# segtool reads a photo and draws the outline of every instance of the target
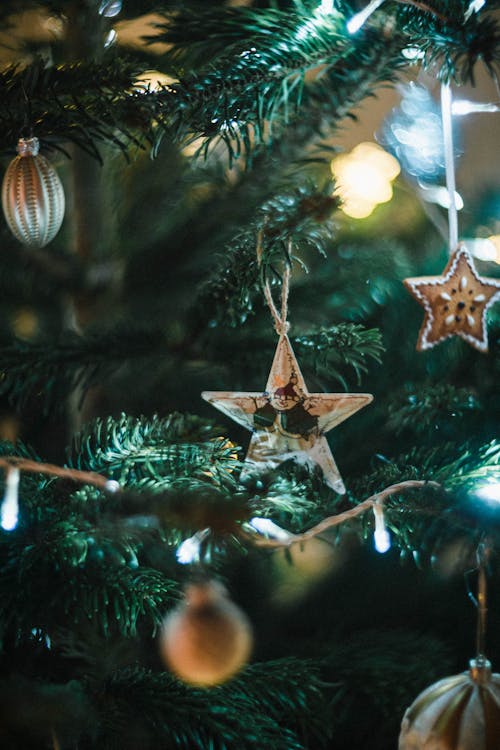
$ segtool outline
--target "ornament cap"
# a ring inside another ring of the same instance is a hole
[[[203,581],[189,583],[185,588],[185,599],[187,605],[197,608],[211,605],[223,598],[228,598],[228,593],[223,584],[218,581],[211,580],[209,581]]]
[[[19,155],[23,157],[28,156],[36,156],[39,152],[39,139],[36,137],[32,137],[30,138],[19,138],[17,146],[17,151]]]
[[[491,663],[485,656],[479,656],[476,658],[469,661],[469,673],[472,680],[479,685],[485,685],[491,680]]]

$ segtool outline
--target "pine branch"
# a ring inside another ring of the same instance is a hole
[[[219,16],[212,8],[206,13],[210,31],[205,48],[199,38],[202,10],[168,17],[165,33],[154,37],[155,41],[176,40],[175,57],[183,47],[196,46],[198,59],[214,59],[210,66],[190,73],[178,82],[157,92],[139,93],[133,91],[135,77],[149,66],[144,62],[125,63],[109,53],[107,66],[88,63],[46,69],[39,60],[23,71],[12,68],[0,74],[5,105],[0,116],[6,143],[12,148],[28,117],[43,145],[57,147],[69,140],[99,159],[98,142],[107,142],[125,152],[130,144],[140,147],[149,142],[155,148],[165,128],[181,142],[197,133],[205,138],[205,153],[211,141],[221,139],[227,146],[230,160],[253,150],[255,143],[264,142],[298,116],[321,102],[334,120],[339,91],[357,103],[368,93],[358,86],[359,67],[364,68],[371,92],[380,80],[388,81],[405,62],[399,53],[408,45],[422,48],[431,66],[439,59],[442,78],[471,79],[475,63],[481,56],[492,72],[500,57],[500,32],[488,13],[474,13],[464,22],[467,3],[451,0],[439,14],[447,18],[446,24],[437,16],[414,7],[397,9],[395,29],[389,42],[382,22],[353,37],[345,32],[345,23],[352,9],[319,16],[298,2],[292,12],[268,9],[264,12],[245,9],[225,9]],[[316,75],[312,84],[305,80],[310,72]],[[74,93],[83,90],[82,99]]]
[[[17,340],[11,345],[2,349],[0,354],[4,376],[0,385],[0,393],[7,396],[22,409],[29,398],[41,391],[45,400],[45,414],[65,400],[69,393],[79,386],[83,391],[112,371],[118,362],[137,357],[148,357],[166,343],[164,332],[140,329],[133,326],[119,325],[114,330],[96,333],[90,331],[85,337],[70,333],[66,334],[58,341],[31,343]]]
[[[210,9],[200,14],[199,10],[183,10],[174,16],[167,16],[164,26],[159,25],[160,33],[155,38],[174,45],[167,57],[182,66],[203,67],[207,60],[220,61],[238,53],[242,56],[265,55],[271,43],[281,51],[304,56],[320,53],[322,39],[336,41],[337,36],[349,41],[345,25],[359,8],[352,2],[338,2],[331,14],[318,14],[316,2],[309,3],[296,0],[287,10],[268,9],[264,12],[245,8]],[[404,46],[420,48],[425,54],[424,64],[430,68],[439,67],[443,78],[455,77],[463,82],[473,79],[473,68],[479,59],[483,59],[493,74],[493,65],[498,62],[500,51],[498,28],[494,16],[495,5],[491,4],[466,18],[470,3],[466,0],[448,0],[438,3],[420,3],[402,2],[387,3],[374,14],[367,26],[381,30],[389,28],[401,37]]]
[[[481,405],[474,391],[469,388],[460,388],[448,383],[437,383],[421,386],[407,384],[402,391],[389,400],[387,430],[399,434],[408,428],[417,434],[426,434],[431,428],[441,430],[444,425],[462,420],[468,412],[477,412],[481,410]]]
[[[145,417],[135,418],[123,415],[118,420],[110,417],[104,420],[99,419],[74,438],[69,464],[80,468],[85,468],[104,473],[118,480],[120,484],[132,487],[144,479],[154,482],[172,481],[177,478],[188,475],[194,480],[208,474],[216,481],[232,474],[238,464],[235,446],[220,435],[220,431],[213,422],[191,415],[174,414],[162,419],[156,416],[149,419]]]
[[[108,709],[106,716],[102,717],[104,734],[103,743],[106,748],[111,739],[115,742],[126,724],[130,733],[130,722],[125,720],[132,715],[137,717],[132,731],[142,738],[141,747],[149,748],[148,736],[154,737],[155,747],[159,740],[167,746],[187,750],[211,747],[215,750],[253,750],[257,742],[275,750],[302,750],[303,722],[306,716],[312,720],[309,726],[310,740],[315,742],[315,747],[323,747],[327,737],[322,734],[318,714],[322,716],[325,706],[319,689],[320,685],[313,662],[291,659],[252,666],[229,685],[211,691],[209,695],[204,691],[186,688],[166,674],[149,672],[138,668],[119,671],[104,685],[98,706],[98,711],[103,695]],[[175,704],[175,715],[166,709]],[[188,721],[195,713],[197,722]]]
[[[366,329],[358,324],[342,323],[328,328],[322,327],[318,332],[303,336],[294,339],[294,345],[298,355],[303,359],[305,365],[309,364],[317,375],[327,377],[329,381],[336,378],[347,391],[349,386],[339,367],[355,370],[356,384],[360,385],[362,375],[368,372],[368,358],[381,364],[381,355],[384,349],[380,332],[376,329]]]
[[[334,230],[332,214],[339,205],[339,199],[333,195],[334,187],[329,181],[320,188],[308,181],[299,183],[293,189],[283,188],[262,204],[255,217],[239,235],[232,240],[219,257],[212,274],[202,286],[192,314],[196,318],[210,319],[210,326],[224,324],[238,327],[253,311],[256,296],[262,297],[261,276],[275,275],[274,267],[281,260],[293,262],[288,256],[288,240],[292,237],[294,259],[311,249],[325,255]],[[259,228],[263,228],[264,248],[261,272],[256,257],[256,238]]]
[[[358,490],[373,493],[384,486],[401,480],[402,475],[406,474],[408,479],[417,479],[420,473],[429,475],[436,481],[453,490],[460,484],[467,485],[467,476],[472,478],[467,490],[473,489],[473,478],[478,473],[495,481],[500,447],[495,441],[478,446],[472,439],[467,443],[458,445],[452,442],[442,443],[438,446],[421,446],[413,448],[407,453],[391,459],[378,455],[379,465],[371,472],[355,480],[351,490],[354,497],[359,497]]]
[[[479,12],[472,12],[466,20],[470,4],[461,0],[444,0],[438,4],[430,3],[430,7],[435,6],[440,14],[420,13],[412,7],[401,8],[396,16],[396,21],[408,35],[408,46],[417,46],[424,54],[424,65],[430,70],[438,71],[439,80],[455,79],[459,83],[474,82],[474,68],[478,61],[483,61],[493,77],[500,61],[500,27],[496,18],[494,4],[489,4]]]
[[[377,238],[373,243],[361,242],[346,242],[341,238],[328,249],[326,260],[314,267],[314,277],[303,276],[293,287],[293,305],[300,313],[301,319],[311,326],[324,324],[322,318],[318,316],[308,301],[313,292],[317,301],[317,309],[328,309],[331,320],[342,321],[358,321],[366,324],[366,320],[375,319],[379,323],[384,309],[390,310],[402,291],[401,279],[408,275],[411,268],[408,258],[408,251],[398,243]],[[391,317],[387,322],[383,317],[384,329],[390,324]]]
[[[17,674],[12,676],[5,676],[0,682],[0,736],[3,746],[12,750],[19,750],[27,745],[27,733],[31,742],[37,742],[41,746],[47,745],[55,740],[69,746],[76,745],[82,735],[92,736],[96,717],[83,683],[73,679],[60,683],[24,675]]]
[[[352,49],[341,34],[325,34],[319,38],[305,34],[299,43],[294,36],[280,45],[276,39],[264,49],[228,60],[225,66],[217,66],[217,71],[198,74],[172,85],[177,107],[172,113],[171,126],[179,139],[194,131],[204,137],[204,145],[200,152],[206,153],[211,143],[221,141],[227,146],[230,163],[244,153],[249,157],[255,144],[264,143],[279,136],[281,130],[300,117],[315,122],[310,111],[319,108],[330,117],[330,128],[337,118],[348,113],[350,106],[357,103],[382,80],[389,81],[401,62],[393,60],[396,41],[386,42],[369,34]],[[306,75],[324,64],[325,68],[312,84],[306,84]],[[366,85],[360,87],[359,80],[361,69]],[[165,102],[167,110],[174,100]]]
[[[415,479],[426,476],[442,485],[447,492],[439,491],[431,487],[408,497],[394,495],[386,504],[388,522],[394,537],[394,543],[404,551],[411,552],[418,563],[432,559],[447,541],[461,539],[466,540],[471,556],[484,534],[491,535],[491,539],[500,539],[500,527],[492,511],[476,494],[477,490],[500,480],[500,446],[495,442],[481,446],[470,445],[442,444],[434,448],[422,447],[392,461],[387,460],[370,474],[358,478],[350,483],[350,495],[359,498],[359,493],[376,492],[387,484],[407,479]],[[371,534],[370,525],[365,525],[362,534],[366,537]]]
[[[118,366],[126,363],[134,367],[154,366],[158,362],[165,362],[178,377],[179,367],[186,367],[185,361],[200,359],[200,346],[203,346],[203,360],[220,361],[220,350],[224,343],[221,331],[208,327],[218,319],[197,320],[198,315],[192,314],[191,329],[187,331],[185,340],[173,342],[169,339],[168,332],[154,328],[139,328],[134,324],[121,323],[109,331],[89,331],[86,335],[66,334],[58,340],[30,343],[18,340],[0,350],[4,378],[0,382],[0,394],[4,395],[21,410],[34,397],[41,398],[45,415],[61,407],[70,393],[78,387],[83,401],[85,393],[92,385],[103,382],[114,374]],[[357,379],[365,369],[364,361],[368,356],[377,361],[381,350],[380,336],[375,332],[363,331],[361,327],[349,323],[341,327],[321,330],[318,336],[297,341],[299,346],[318,374],[331,375],[346,383],[341,367],[354,369]],[[243,357],[249,341],[242,337],[239,343]],[[252,276],[257,270],[249,264],[248,277]],[[329,345],[337,347],[335,351],[327,351]],[[217,293],[212,285],[211,294]],[[225,300],[217,299],[217,305]]]
[[[368,747],[382,750],[397,742],[402,717],[406,709],[423,689],[454,670],[455,666],[451,657],[449,645],[441,638],[428,632],[415,632],[395,626],[383,629],[371,620],[366,625],[366,600],[359,617],[365,620],[365,626],[338,635],[337,640],[330,644],[330,653],[325,655],[325,678],[335,682],[340,698],[331,719],[335,739],[338,747]],[[359,714],[359,707],[363,706],[363,720],[358,722],[352,719]],[[377,727],[383,727],[380,732],[373,733]]]
[[[135,79],[148,66],[127,63],[111,57],[108,64],[83,63],[46,69],[40,60],[21,72],[14,67],[0,74],[0,87],[5,91],[5,107],[0,120],[8,143],[14,144],[26,124],[26,117],[36,125],[37,135],[45,147],[66,141],[75,143],[99,159],[96,142],[107,142],[125,151],[129,143],[140,146],[146,141],[157,143],[153,124],[159,125],[158,139],[167,127],[180,142],[197,133],[206,136],[205,150],[213,138],[220,138],[226,143],[231,160],[243,151],[250,153],[255,141],[262,142],[269,127],[280,119],[285,123],[298,106],[318,98],[332,105],[331,91],[346,84],[350,72],[349,89],[353,92],[357,90],[356,72],[359,59],[378,63],[369,73],[373,86],[379,79],[389,79],[391,72],[389,45],[380,39],[362,40],[356,49],[349,51],[345,35],[328,28],[318,35],[305,33],[297,39],[297,23],[308,24],[308,15],[292,24],[281,13],[288,36],[281,46],[273,44],[259,51],[258,56],[237,55],[212,72],[189,77],[158,92],[138,93],[133,90]],[[324,63],[331,66],[308,95],[304,86],[306,73]],[[386,64],[384,71],[380,70],[381,54]],[[75,91],[84,91],[82,100],[75,95]],[[378,45],[378,56],[372,48]]]
[[[85,523],[82,528],[68,521],[34,525],[9,536],[2,534],[0,554],[4,573],[0,582],[2,601],[0,607],[0,622],[21,641],[30,635],[34,623],[48,634],[62,622],[76,623],[87,619],[97,624],[105,634],[118,632],[126,636],[136,634],[139,621],[149,621],[149,630],[154,630],[172,600],[177,585],[161,573],[145,567],[128,567],[127,560],[117,548],[116,543],[105,552],[105,545],[96,545],[92,537],[92,527]],[[110,577],[110,565],[114,572]]]
[[[475,494],[475,490],[486,485],[500,483],[500,444],[497,440],[493,440],[489,443],[484,445],[476,446],[473,441],[461,447],[460,456],[453,461],[446,464],[436,472],[437,477],[442,477],[448,486],[465,494]]]
[[[128,62],[108,55],[108,62],[81,62],[48,68],[42,60],[35,60],[29,67],[22,69],[15,66],[0,72],[0,87],[3,103],[0,113],[0,123],[5,134],[4,149],[6,153],[12,153],[20,133],[30,130],[39,138],[42,148],[56,148],[62,151],[66,142],[74,143],[92,156],[102,160],[96,143],[107,143],[118,148],[126,155],[130,145],[140,148],[155,142],[154,121],[163,122],[160,105],[156,95],[137,91],[136,80],[140,73],[147,69],[147,65]]]

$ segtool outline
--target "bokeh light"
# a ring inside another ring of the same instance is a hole
[[[349,153],[340,155],[334,158],[331,163],[331,168],[336,180],[336,193],[342,200],[342,210],[350,217],[359,219],[368,217],[378,204],[390,201],[393,195],[392,182],[398,175],[400,171],[400,166],[396,158],[387,153],[383,148],[372,142],[362,142]]]

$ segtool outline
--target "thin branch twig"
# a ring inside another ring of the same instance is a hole
[[[397,0],[395,1],[403,5],[407,5],[415,7],[418,9],[430,14],[434,16],[444,23],[450,23],[450,19],[433,8],[427,4],[418,0]]]
[[[105,490],[112,491],[115,487],[108,478],[95,472],[77,470],[46,463],[41,463],[25,458],[13,456],[5,456],[0,458],[0,468],[8,469],[15,467],[22,471],[29,473],[36,473],[70,479],[74,481],[95,486]]]
[[[360,515],[371,509],[376,505],[381,505],[390,496],[409,489],[421,489],[425,487],[431,487],[437,489],[443,487],[439,483],[431,481],[407,480],[390,486],[371,496],[361,503],[351,509],[324,519],[310,529],[300,534],[292,534],[285,540],[279,540],[266,537],[257,537],[247,532],[241,532],[244,536],[257,546],[272,548],[285,548],[297,543],[305,542],[331,528],[335,527]]]

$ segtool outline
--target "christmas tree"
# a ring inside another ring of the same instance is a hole
[[[5,0],[1,5],[1,107],[4,173],[1,272],[0,466],[5,490],[0,510],[1,610],[0,745],[7,750],[61,749],[300,750],[395,749],[405,709],[433,682],[463,672],[476,657],[467,689],[484,708],[469,718],[461,691],[448,718],[425,728],[414,706],[407,715],[402,750],[424,748],[428,730],[448,749],[492,750],[500,745],[499,682],[489,676],[486,656],[500,670],[498,567],[500,475],[497,430],[500,399],[499,288],[498,83],[500,32],[497,0],[374,1],[368,5],[356,0],[164,0]]]

